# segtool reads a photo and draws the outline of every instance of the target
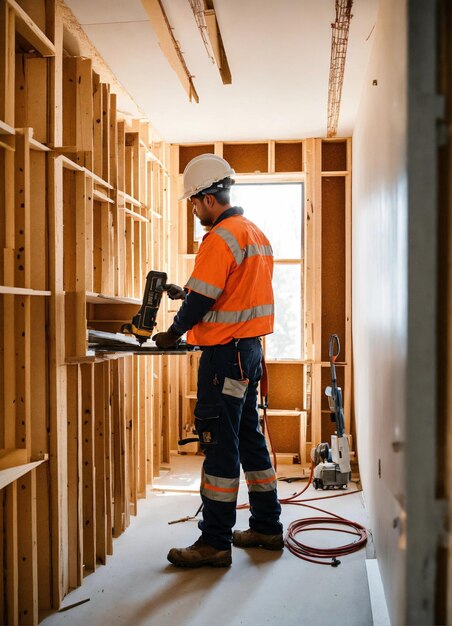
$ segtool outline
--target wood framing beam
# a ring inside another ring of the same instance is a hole
[[[14,105],[15,87],[14,83],[15,73],[15,15],[9,6],[7,0],[0,0],[0,120],[10,126],[14,126]]]
[[[221,34],[212,0],[204,0],[204,4],[208,7],[204,12],[207,29],[207,31],[214,55],[215,60],[218,67],[223,84],[232,84],[232,77]]]
[[[44,57],[55,57],[55,46],[30,17],[15,0],[6,0],[15,13],[16,17],[16,26],[17,32],[23,36],[34,48],[38,52]]]
[[[161,0],[142,0],[142,4],[148,15],[150,22],[156,33],[159,40],[159,44],[172,69],[175,71],[177,76],[188,96],[190,101],[193,99],[199,104],[199,98],[192,79],[192,75],[187,66],[179,44],[175,37],[171,26],[162,4]]]

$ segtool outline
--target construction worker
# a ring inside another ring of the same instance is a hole
[[[168,560],[176,566],[195,567],[206,565],[222,567],[231,565],[231,544],[243,548],[256,546],[279,551],[283,548],[282,526],[279,520],[281,509],[277,496],[276,479],[264,436],[260,430],[257,403],[257,387],[262,374],[262,350],[260,337],[273,332],[274,304],[272,285],[273,258],[270,243],[257,226],[243,216],[243,209],[230,205],[230,190],[235,172],[225,160],[212,154],[203,154],[189,161],[183,175],[184,193],[181,199],[189,198],[195,215],[209,231],[203,238],[196,258],[194,270],[184,289],[174,285],[165,286],[170,298],[184,300],[169,329],[152,337],[159,348],[167,348],[173,345],[181,335],[188,331],[187,342],[201,347],[203,351],[199,364],[195,427],[205,456],[201,480],[201,494],[203,505],[203,518],[198,525],[203,535],[190,547],[170,550]],[[250,509],[249,530],[231,532],[236,520],[237,495],[239,487],[240,463],[244,470],[249,492]]]

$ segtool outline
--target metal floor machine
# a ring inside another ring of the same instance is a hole
[[[344,432],[344,419],[342,403],[342,390],[337,384],[335,363],[340,353],[340,343],[337,335],[331,334],[329,340],[329,353],[331,377],[331,386],[326,387],[325,394],[328,398],[329,407],[332,421],[336,423],[336,434],[331,436],[331,446],[327,443],[321,443],[311,450],[311,458],[314,464],[313,485],[315,489],[341,488],[346,489],[351,478],[350,452],[348,439]]]

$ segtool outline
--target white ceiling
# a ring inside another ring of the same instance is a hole
[[[223,85],[217,68],[208,57],[188,0],[162,0],[176,39],[180,42],[200,100],[199,104],[191,102],[163,54],[140,0],[65,0],[84,30],[119,80],[148,117],[164,141],[179,143],[189,142],[303,138],[326,136],[328,84],[331,38],[331,24],[335,18],[335,0],[213,0],[232,76],[232,85]],[[338,130],[338,136],[349,136],[352,132],[372,42],[379,0],[354,0]]]

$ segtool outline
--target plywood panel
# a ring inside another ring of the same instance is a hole
[[[207,153],[215,153],[214,144],[202,144],[204,145],[182,146],[182,144],[179,148],[179,173],[182,174],[186,166],[190,160],[202,154]]]
[[[267,363],[269,382],[269,408],[274,409],[294,409],[301,410],[303,406],[303,367],[301,363]]]
[[[347,170],[347,147],[345,139],[344,141],[322,141],[322,172],[334,172],[338,171],[343,172]]]
[[[275,142],[275,172],[299,172],[303,171],[303,142]]]
[[[223,156],[237,173],[243,173],[268,172],[268,143],[238,144],[229,144],[225,143],[223,146]]]
[[[345,353],[345,337],[346,325],[345,321],[346,309],[345,237],[346,233],[345,224],[345,177],[322,177],[322,263],[321,267],[322,287],[322,318],[321,322],[322,332],[321,354],[322,361],[328,361],[328,343],[330,334],[338,334],[342,346],[340,359],[345,360],[349,357]]]

